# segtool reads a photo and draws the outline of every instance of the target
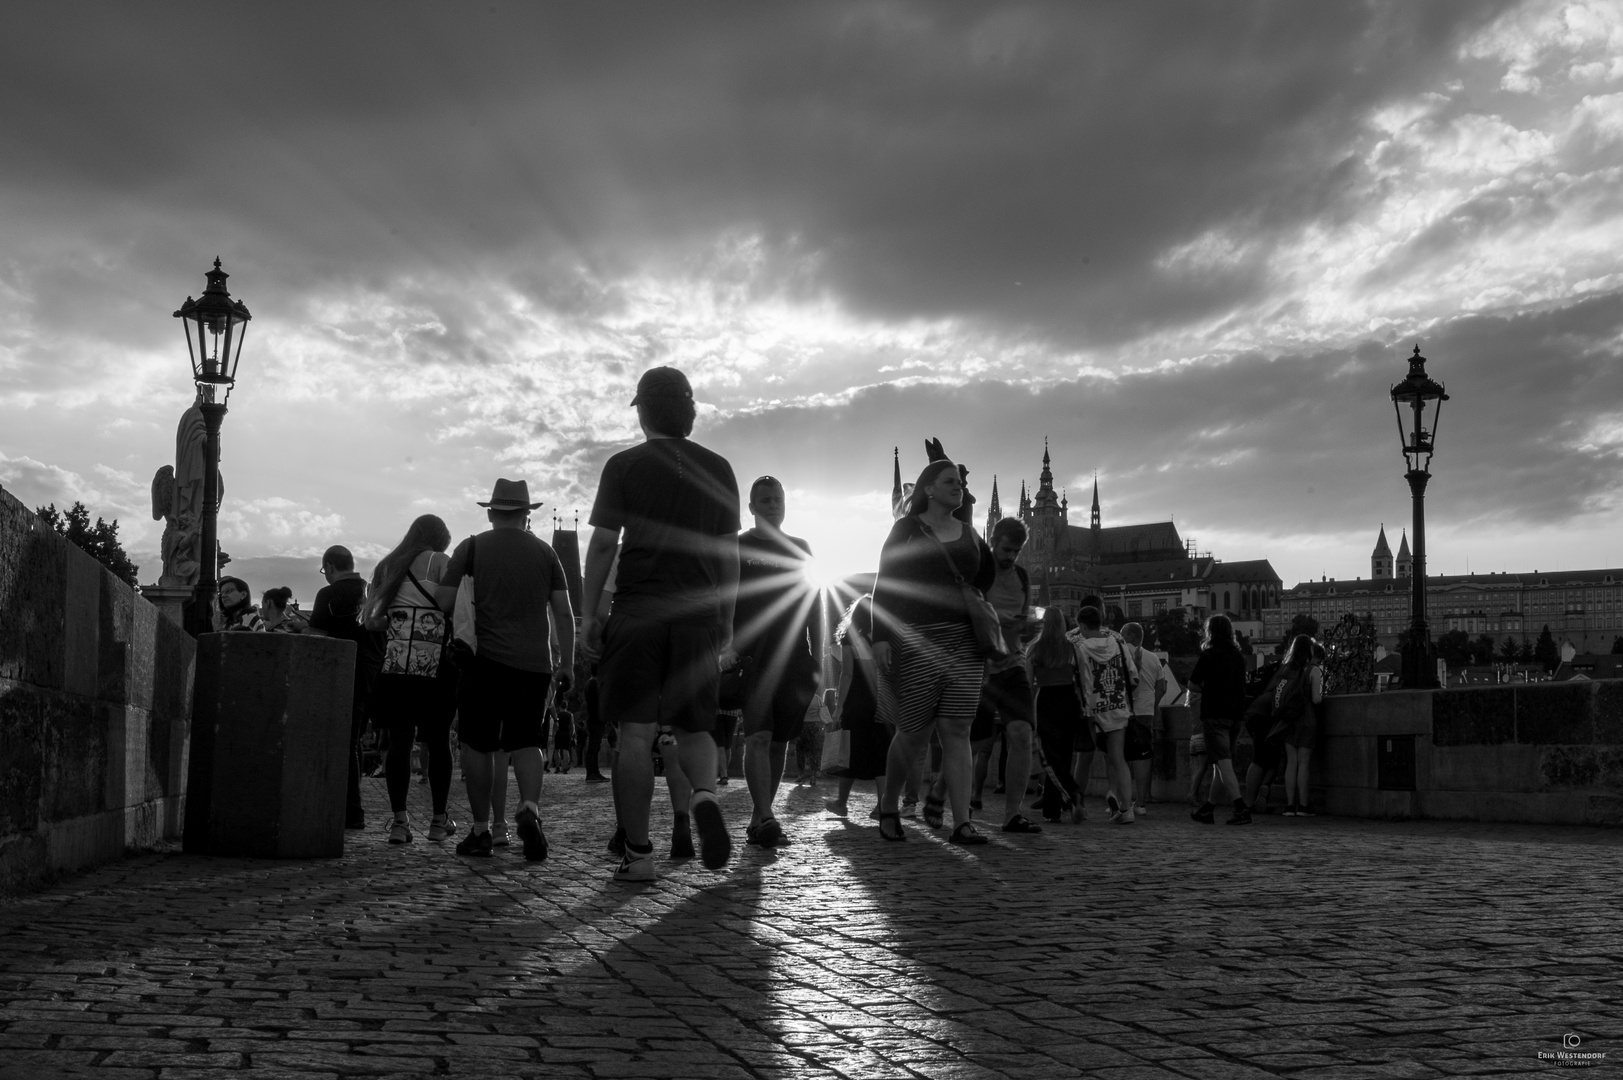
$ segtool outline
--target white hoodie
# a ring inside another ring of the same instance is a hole
[[[1126,719],[1131,713],[1131,661],[1127,658],[1125,643],[1119,635],[1111,631],[1095,637],[1086,636],[1085,631],[1077,630],[1069,636],[1076,650],[1082,685],[1089,715],[1101,720]]]

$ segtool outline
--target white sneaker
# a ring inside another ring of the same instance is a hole
[[[1132,806],[1127,806],[1112,817],[1116,824],[1123,825],[1132,825],[1135,821],[1135,815]]]
[[[617,870],[614,874],[614,880],[625,882],[643,882],[656,880],[658,876],[651,851],[644,853],[635,853],[628,847]]]
[[[494,847],[509,847],[511,842],[507,823],[493,823],[491,827],[492,843]]]
[[[1135,817],[1143,817],[1148,816],[1148,812],[1142,803],[1135,803],[1134,808]]]

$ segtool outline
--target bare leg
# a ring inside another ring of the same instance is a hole
[[[1297,785],[1298,763],[1298,749],[1288,744],[1285,748],[1286,760],[1284,780],[1285,796],[1288,807],[1293,807],[1298,804]]]
[[[881,791],[881,811],[888,813],[897,812],[904,787],[916,789],[923,753],[927,751],[931,728],[924,731],[909,733],[898,730],[891,742],[887,758],[886,782]]]
[[[490,820],[494,824],[502,824],[506,822],[505,804],[508,782],[510,755],[506,752],[498,751],[491,755],[492,761],[492,774],[489,786],[489,802],[491,814]]]
[[[621,824],[626,830],[627,842],[640,850],[650,846],[649,835],[650,805],[654,787],[652,748],[656,735],[656,725],[649,723],[621,723],[618,751],[613,772],[613,781]]]
[[[968,732],[973,716],[954,721],[938,720],[936,725],[941,735],[942,757],[941,773],[945,779],[947,799],[952,809],[954,828],[970,821],[969,792],[972,775],[972,763]]]
[[[491,788],[495,754],[478,752],[464,745],[462,749],[462,767],[472,819],[475,825],[488,825],[491,802]]]
[[[1297,778],[1298,806],[1306,806],[1310,803],[1309,769],[1312,750],[1309,746],[1296,748],[1298,773]]]
[[[1073,775],[1077,785],[1077,795],[1078,805],[1082,805],[1082,800],[1086,796],[1091,776],[1095,750],[1085,750],[1078,753],[1075,771]]]
[[[539,802],[541,797],[545,767],[543,752],[540,748],[531,747],[515,751],[503,757],[510,757],[513,770],[518,783],[521,803],[534,803],[539,814]]]
[[[1006,724],[1004,734],[1007,750],[1007,763],[1005,771],[1005,823],[1020,813],[1025,800],[1032,760],[1032,725],[1024,721],[1015,721]]]
[[[684,770],[680,743],[668,744],[662,739],[656,743],[656,749],[663,763],[663,770],[674,815],[687,815],[694,786]]]
[[[753,806],[750,823],[752,827],[774,816],[772,808],[785,765],[787,744],[772,741],[772,733],[770,729],[750,733],[745,740],[745,775]]]
[[[1232,758],[1221,758],[1215,764],[1215,770],[1210,789],[1209,801],[1216,805],[1232,802],[1239,797],[1240,789],[1233,767]]]
[[[1140,759],[1129,763],[1135,797],[1135,803],[1141,805],[1149,800],[1151,789],[1151,773],[1152,761],[1148,759]]]
[[[1189,802],[1199,802],[1203,782],[1207,779],[1208,761],[1204,753],[1190,758],[1190,781],[1188,797]]]

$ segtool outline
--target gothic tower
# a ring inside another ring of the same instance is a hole
[[[1371,557],[1372,579],[1379,580],[1391,579],[1394,575],[1393,558],[1384,530],[1384,522],[1380,530],[1377,543]]]
[[[984,536],[989,545],[992,541],[992,536],[995,525],[1003,516],[1001,509],[996,475],[994,474]]]
[[[1097,476],[1095,472],[1090,522],[1090,550],[1088,554],[1090,565],[1098,565],[1100,557],[1101,541],[1101,512]]]
[[[1406,579],[1413,575],[1413,561],[1407,540],[1405,529],[1400,542],[1400,547],[1396,559],[1396,577]]]

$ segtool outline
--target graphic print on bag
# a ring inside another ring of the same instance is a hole
[[[1308,669],[1304,669],[1292,677],[1281,677],[1274,689],[1274,695],[1272,717],[1275,723],[1291,724],[1306,713],[1308,707],[1307,682],[1309,675]]]
[[[385,634],[385,653],[381,673],[433,677],[438,675],[447,636],[447,617],[413,575],[408,575],[408,581],[403,583],[395,600],[388,608],[388,624]]]

